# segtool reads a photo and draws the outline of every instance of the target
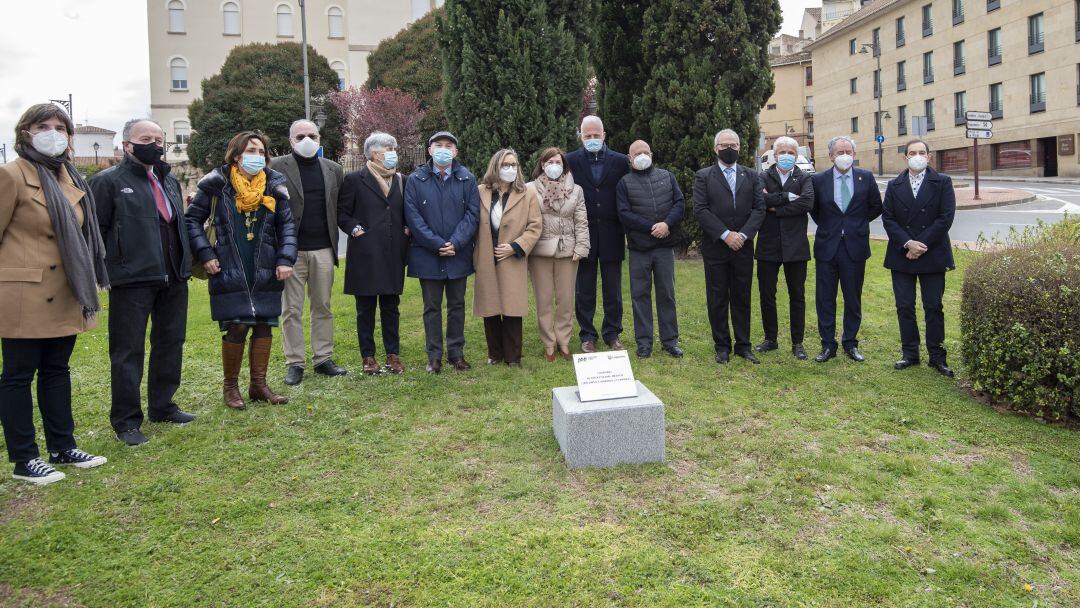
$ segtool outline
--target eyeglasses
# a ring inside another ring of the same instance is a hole
[[[517,168],[519,164],[515,163],[503,163],[500,168]]]
[[[319,134],[297,134],[294,139],[297,142],[299,142],[306,138],[311,138],[314,142],[319,140]]]
[[[740,146],[736,143],[737,144],[728,144],[720,143],[722,144],[718,144],[719,148],[723,150],[724,149],[731,149],[738,150]]]

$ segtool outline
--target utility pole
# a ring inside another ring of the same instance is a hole
[[[0,144],[0,158],[2,158],[2,162],[0,162],[0,164],[6,164],[7,160],[6,155],[6,143],[2,143],[4,144]]]
[[[311,120],[310,86],[308,62],[306,22],[306,11],[305,0],[299,0],[302,29],[302,52],[303,74],[305,114],[305,119]]]
[[[878,165],[877,176],[883,176],[883,127],[884,117],[882,111],[882,105],[883,87],[881,67],[881,54],[880,41],[874,40],[870,43],[863,43],[860,53],[865,53],[867,48],[871,49],[876,59],[876,79],[873,83],[874,87],[874,93],[877,100],[877,111],[875,123],[875,137],[877,145]]]

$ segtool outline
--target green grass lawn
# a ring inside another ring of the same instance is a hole
[[[486,368],[481,322],[468,318],[466,355],[475,366],[472,372],[425,375],[419,285],[409,279],[402,306],[405,376],[362,377],[352,299],[335,292],[337,361],[353,371],[339,380],[310,375],[301,386],[286,391],[292,403],[231,412],[221,404],[219,336],[209,316],[205,284],[193,282],[184,382],[176,400],[200,418],[185,428],[145,425],[152,442],[133,450],[114,440],[108,423],[109,371],[105,330],[80,336],[72,366],[79,446],[110,458],[104,468],[69,471],[66,481],[38,489],[0,478],[0,606],[487,606],[1080,607],[1080,434],[990,409],[926,366],[895,372],[899,338],[889,279],[881,264],[884,244],[875,243],[864,292],[863,365],[841,357],[825,365],[794,361],[785,346],[754,367],[739,359],[721,368],[712,359],[700,261],[678,262],[678,283],[683,361],[660,354],[634,364],[635,374],[667,404],[667,464],[571,472],[566,469],[551,430],[551,387],[574,384],[572,364],[545,362],[532,316],[526,320],[524,369]],[[946,309],[950,363],[960,369],[958,304],[962,269],[949,275]],[[810,269],[807,350],[818,350]],[[275,333],[272,385],[284,390],[279,334]],[[632,319],[627,304],[624,339],[632,345]],[[755,301],[752,337],[761,339],[760,319]],[[781,301],[781,339],[786,333],[786,305]],[[958,253],[961,266],[974,254]]]

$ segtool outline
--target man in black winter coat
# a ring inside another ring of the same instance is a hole
[[[170,166],[161,160],[164,150],[164,132],[158,124],[148,119],[134,119],[126,123],[122,131],[124,158],[119,164],[95,175],[88,181],[95,199],[102,237],[106,247],[106,264],[111,283],[109,325],[109,351],[111,366],[111,424],[119,440],[133,446],[148,441],[140,429],[143,419],[140,392],[142,382],[147,323],[152,322],[147,390],[149,420],[153,422],[188,423],[196,417],[183,411],[172,400],[180,384],[183,346],[185,341],[191,254],[183,214],[183,200],[179,182],[170,172]]]

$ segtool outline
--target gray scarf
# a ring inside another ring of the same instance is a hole
[[[92,319],[101,308],[96,289],[108,290],[110,286],[105,265],[105,249],[100,233],[92,191],[72,163],[64,157],[48,157],[29,147],[16,145],[16,152],[35,166],[43,189],[52,226],[56,236],[68,284],[82,308],[83,318]],[[85,193],[80,203],[85,218],[80,227],[76,214],[62,191],[55,172],[61,167],[65,168],[76,186]]]

